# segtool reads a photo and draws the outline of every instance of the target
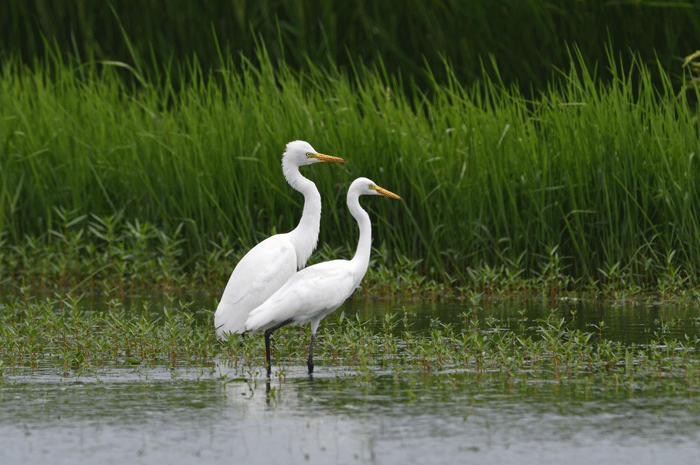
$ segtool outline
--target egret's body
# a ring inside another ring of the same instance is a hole
[[[291,232],[272,236],[259,243],[242,258],[233,271],[217,308],[214,320],[217,336],[224,338],[227,334],[243,333],[246,321],[250,312],[264,302],[290,278],[299,268],[303,268],[317,244],[320,226],[321,206],[321,197],[314,183],[301,175],[298,167],[319,162],[345,162],[339,158],[316,153],[311,145],[303,141],[294,141],[288,143],[282,159],[282,167],[285,178],[292,187],[304,195],[304,207],[302,217],[297,227]]]
[[[273,331],[288,324],[311,324],[312,337],[308,361],[309,372],[313,372],[313,348],[316,332],[321,319],[342,305],[345,300],[351,296],[362,280],[368,268],[371,249],[371,224],[369,216],[359,203],[359,196],[364,195],[381,195],[392,198],[401,199],[396,195],[378,186],[366,178],[358,178],[350,186],[347,197],[347,204],[351,213],[358,223],[360,235],[356,252],[352,260],[334,260],[313,265],[296,273],[263,303],[251,312],[245,324],[245,331],[265,331],[266,355],[268,366],[268,376],[270,372],[270,361],[269,338]]]

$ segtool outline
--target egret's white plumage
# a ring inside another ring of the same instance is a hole
[[[250,312],[264,302],[290,278],[299,268],[303,268],[317,244],[321,217],[321,197],[314,183],[299,173],[300,166],[321,162],[344,162],[342,158],[332,157],[317,153],[310,144],[304,141],[294,141],[287,144],[282,160],[282,167],[285,178],[292,187],[304,195],[304,207],[301,219],[297,227],[291,232],[272,236],[259,243],[242,258],[233,271],[216,310],[214,320],[217,336],[222,338],[229,333],[243,333],[245,324]]]
[[[365,210],[361,208],[359,201],[360,195],[381,195],[400,200],[400,197],[378,186],[366,178],[358,178],[351,184],[347,196],[347,204],[351,213],[358,223],[360,235],[356,252],[352,260],[335,260],[314,265],[297,272],[263,303],[251,312],[245,324],[245,331],[265,331],[268,374],[270,373],[269,337],[273,330],[288,324],[300,324],[311,323],[312,338],[308,362],[309,373],[313,372],[313,363],[312,358],[315,335],[321,319],[339,307],[358,287],[368,268],[371,249],[371,224],[369,216]]]

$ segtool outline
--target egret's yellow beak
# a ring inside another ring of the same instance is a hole
[[[373,188],[375,190],[381,195],[390,198],[395,199],[402,200],[401,197],[381,187],[375,185]]]
[[[341,163],[345,163],[345,160],[341,158],[327,155],[319,153],[312,153],[308,154],[310,158],[315,158],[322,162]]]

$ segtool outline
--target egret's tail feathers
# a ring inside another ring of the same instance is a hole
[[[279,324],[279,323],[283,321],[287,324],[291,322],[291,320],[288,321],[284,318],[277,318],[276,316],[272,316],[262,307],[260,307],[249,314],[244,326],[245,331],[254,332],[264,331]]]
[[[227,312],[220,306],[215,313],[214,324],[217,336],[220,339],[226,339],[226,334],[243,334],[245,331],[245,325],[247,314],[236,314],[233,312]]]

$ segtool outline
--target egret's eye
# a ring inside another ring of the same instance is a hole
[[[376,190],[377,186],[374,184],[369,184],[368,188],[371,190]]]
[[[315,154],[310,152],[307,152],[306,155],[307,158],[314,158]]]

